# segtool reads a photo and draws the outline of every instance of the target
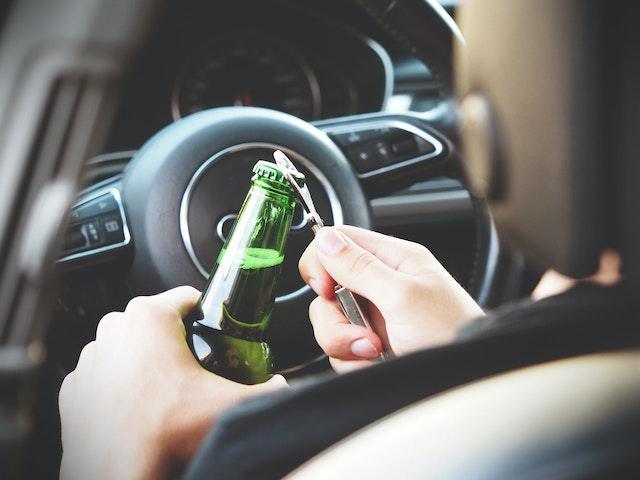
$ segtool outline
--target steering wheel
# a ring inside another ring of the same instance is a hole
[[[439,83],[442,97],[439,108],[428,117],[382,113],[340,118],[311,124],[285,113],[256,107],[226,107],[207,110],[184,117],[155,134],[132,158],[122,175],[100,183],[84,192],[74,207],[65,252],[59,262],[71,265],[85,265],[126,255],[133,258],[125,278],[133,295],[152,294],[182,284],[203,287],[248,188],[253,164],[260,158],[271,159],[274,150],[282,150],[306,176],[317,208],[327,224],[351,224],[371,228],[372,220],[366,193],[368,189],[387,190],[397,189],[454,167],[458,163],[451,81],[452,43],[462,41],[454,25],[436,2],[420,0],[387,3],[375,0],[358,0],[359,4],[401,43],[427,62]],[[314,340],[307,315],[308,306],[315,294],[302,282],[297,270],[297,261],[312,238],[301,211],[297,212],[287,245],[287,252],[269,336],[279,372],[299,368],[322,355]],[[495,238],[487,218],[482,218],[472,286],[476,298],[487,297],[494,285],[496,266]],[[388,156],[370,156],[371,147],[378,144],[389,145]],[[78,247],[81,238],[96,238],[95,245]],[[98,242],[97,228],[102,228],[103,238]]]

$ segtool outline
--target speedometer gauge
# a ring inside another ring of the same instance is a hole
[[[291,48],[269,35],[246,32],[239,32],[231,37],[222,38],[203,49],[187,62],[175,87],[172,102],[172,113],[175,120],[204,109],[225,106],[257,106],[282,111],[308,121],[318,119],[320,115],[320,92],[317,79],[309,65]]]

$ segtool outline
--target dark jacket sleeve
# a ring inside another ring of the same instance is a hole
[[[632,300],[623,289],[581,288],[566,294],[529,305],[519,307],[482,320],[470,330],[462,331],[454,344],[387,361],[369,368],[343,375],[333,375],[315,383],[244,402],[224,413],[211,431],[188,469],[185,479],[279,479],[322,450],[366,425],[407,405],[457,386],[492,375],[534,364],[594,352],[632,347],[640,344],[640,324],[637,320],[639,309],[636,300]]]

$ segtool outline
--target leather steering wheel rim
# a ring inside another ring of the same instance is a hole
[[[224,240],[214,233],[223,229],[222,222],[238,211],[249,185],[252,165],[260,158],[268,158],[277,149],[284,151],[307,176],[308,183],[321,214],[328,224],[346,223],[371,228],[371,217],[368,202],[352,167],[340,149],[320,130],[304,121],[285,113],[257,107],[223,107],[195,113],[167,126],[147,141],[124,170],[122,194],[135,246],[134,260],[127,276],[127,282],[135,295],[148,295],[186,283],[203,289],[207,274],[213,267]],[[297,271],[297,260],[312,238],[311,230],[302,226],[289,235],[279,294],[269,331],[269,341],[275,353],[278,370],[287,370],[306,363],[319,355],[307,317],[308,305],[315,295],[301,280]]]
[[[372,224],[368,203],[354,171],[342,152],[322,131],[306,122],[284,113],[256,107],[223,107],[193,114],[164,128],[148,141],[136,155],[125,171],[123,182],[123,197],[129,218],[136,247],[133,264],[128,274],[128,283],[135,295],[152,293],[183,284],[189,284],[202,288],[204,284],[203,270],[212,268],[211,257],[198,265],[198,254],[185,239],[184,230],[193,231],[193,223],[187,228],[182,224],[185,190],[201,167],[209,162],[215,166],[228,161],[225,156],[246,156],[243,160],[247,168],[246,152],[280,149],[317,172],[334,191],[328,194],[334,196],[343,212],[332,223],[345,223],[370,228]],[[361,6],[402,44],[409,48],[427,63],[441,84],[440,90],[446,101],[452,96],[451,67],[454,44],[462,44],[461,36],[447,14],[436,2],[420,0],[385,1],[375,0],[357,0]],[[275,357],[281,360],[279,369],[296,368],[320,354],[306,318],[302,318],[313,296],[310,289],[302,287],[281,297],[277,303],[270,341],[276,350],[291,351]],[[484,305],[488,304],[496,269],[495,231],[485,215],[478,215],[478,245],[471,283],[472,294]],[[453,136],[455,122],[449,117],[440,127],[446,135]]]

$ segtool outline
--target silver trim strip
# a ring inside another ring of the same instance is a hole
[[[461,219],[472,218],[473,214],[473,208],[469,193],[464,189],[436,192],[410,193],[374,199],[370,203],[374,220],[377,226],[386,226],[406,223],[406,217],[416,217],[435,216],[434,221],[439,216],[444,215],[448,217]]]

